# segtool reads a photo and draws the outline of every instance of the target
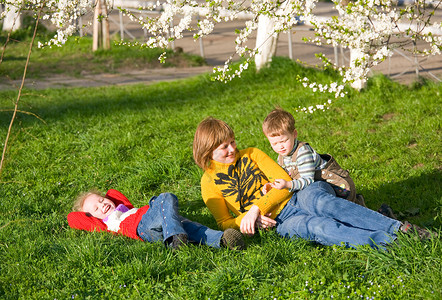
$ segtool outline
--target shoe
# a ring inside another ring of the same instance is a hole
[[[384,245],[386,251],[389,252],[395,251],[401,248],[402,248],[401,243],[400,245],[396,239],[395,240],[389,243]]]
[[[223,235],[222,236],[221,241],[221,245],[230,249],[235,250],[233,249],[240,250],[244,250],[245,248],[245,243],[243,237],[243,235],[238,231],[234,229],[230,228],[225,230]]]
[[[367,207],[365,203],[365,200],[362,194],[356,194],[355,203],[360,205],[364,207]]]
[[[431,238],[431,236],[433,236],[437,237],[437,233],[433,233],[426,229],[420,227],[416,225],[412,224],[407,221],[401,224],[400,231],[407,234],[417,234],[421,240],[423,240]]]
[[[397,219],[397,218],[390,206],[389,206],[386,204],[384,202],[378,210],[379,213],[383,214],[383,215],[393,219]]]
[[[173,236],[172,237],[172,241],[170,245],[170,246],[174,252],[175,251],[182,247],[182,246],[187,244],[187,242],[188,238],[186,234],[178,234]]]

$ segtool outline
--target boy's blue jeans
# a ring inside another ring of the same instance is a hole
[[[163,193],[158,196],[152,197],[149,201],[149,209],[143,216],[137,228],[137,233],[140,238],[148,242],[165,241],[174,235],[181,234],[187,234],[189,241],[217,248],[220,248],[220,241],[224,231],[213,230],[203,225],[196,222],[193,222],[179,215],[178,210],[178,199],[174,194],[168,193]]]
[[[343,245],[354,248],[359,245],[369,245],[374,248],[382,248],[396,239],[396,234],[401,224],[399,221],[389,218],[372,210],[335,196],[333,188],[326,182],[319,181],[313,183],[306,188],[294,194],[287,204],[276,218],[277,224],[276,230],[281,236],[289,238],[294,238],[298,237],[325,245]]]

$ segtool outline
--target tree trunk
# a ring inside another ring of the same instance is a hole
[[[272,57],[276,54],[276,49],[278,38],[278,34],[274,32],[274,21],[266,16],[264,15],[260,15],[258,21],[258,26],[256,42],[256,49],[258,49],[258,52],[255,56],[255,60],[256,68],[258,71],[268,63],[271,62]]]
[[[93,46],[92,50],[95,51],[99,49],[110,49],[109,26],[107,13],[106,0],[96,0],[95,7],[93,27]]]
[[[359,91],[366,86],[367,83],[365,79],[359,79],[352,82],[351,82],[350,86],[355,89]],[[361,57],[360,52],[354,49],[350,49],[350,67],[353,66],[355,61]]]
[[[367,83],[365,79],[359,79],[349,84],[351,87],[359,91],[366,86]],[[350,49],[350,67],[354,65],[355,64],[354,62],[361,56],[359,51],[358,51],[354,49]],[[349,4],[351,0],[341,0],[340,3],[340,5],[344,7],[348,5]],[[337,65],[338,65],[337,61],[336,64]]]
[[[109,27],[108,14],[106,2],[105,0],[102,0],[102,12],[103,16],[102,23],[102,31],[103,45],[103,49],[107,50],[110,49],[110,38]]]
[[[6,14],[6,15],[3,21],[3,26],[2,30],[5,31],[15,31],[21,28],[22,24],[21,15],[18,8],[14,6],[6,4],[5,6]]]

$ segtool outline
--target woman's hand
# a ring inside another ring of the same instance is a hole
[[[275,188],[281,190],[287,188],[287,189],[290,188],[290,182],[283,179],[275,179],[275,181],[271,184],[272,188]]]
[[[262,188],[262,192],[264,195],[269,192],[272,188],[272,184],[270,183],[266,183]]]
[[[275,226],[276,225],[276,221],[270,218],[271,213],[269,213],[265,215],[259,215],[256,221],[256,225],[258,228],[265,229],[271,228]]]
[[[258,206],[257,205],[253,205],[243,218],[241,221],[240,228],[241,233],[246,234],[250,236],[255,234],[255,228],[256,222],[258,218],[260,215],[260,210]]]

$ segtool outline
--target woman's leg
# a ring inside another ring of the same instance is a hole
[[[152,197],[149,202],[149,209],[143,216],[137,228],[137,233],[144,241],[154,242],[162,239],[164,241],[175,235],[182,234],[186,234],[186,233],[181,222],[181,218],[178,213],[178,200],[176,196],[170,193],[164,193],[156,197]]]
[[[306,212],[311,216],[326,217],[335,219],[344,224],[361,229],[375,231],[382,231],[393,234],[399,230],[401,223],[398,221],[387,217],[375,211],[335,196],[333,188],[325,182],[319,181],[314,183],[296,194],[292,198],[295,202],[295,206]]]
[[[355,247],[359,245],[369,245],[374,248],[381,247],[382,249],[384,245],[390,243],[395,239],[395,235],[393,235],[381,230],[370,230],[354,227],[329,217],[324,217],[312,215],[308,212],[303,210],[296,206],[296,197],[288,202],[286,206],[276,218],[277,223],[276,232],[285,238],[294,238],[298,237],[325,245],[343,245],[349,247]]]

